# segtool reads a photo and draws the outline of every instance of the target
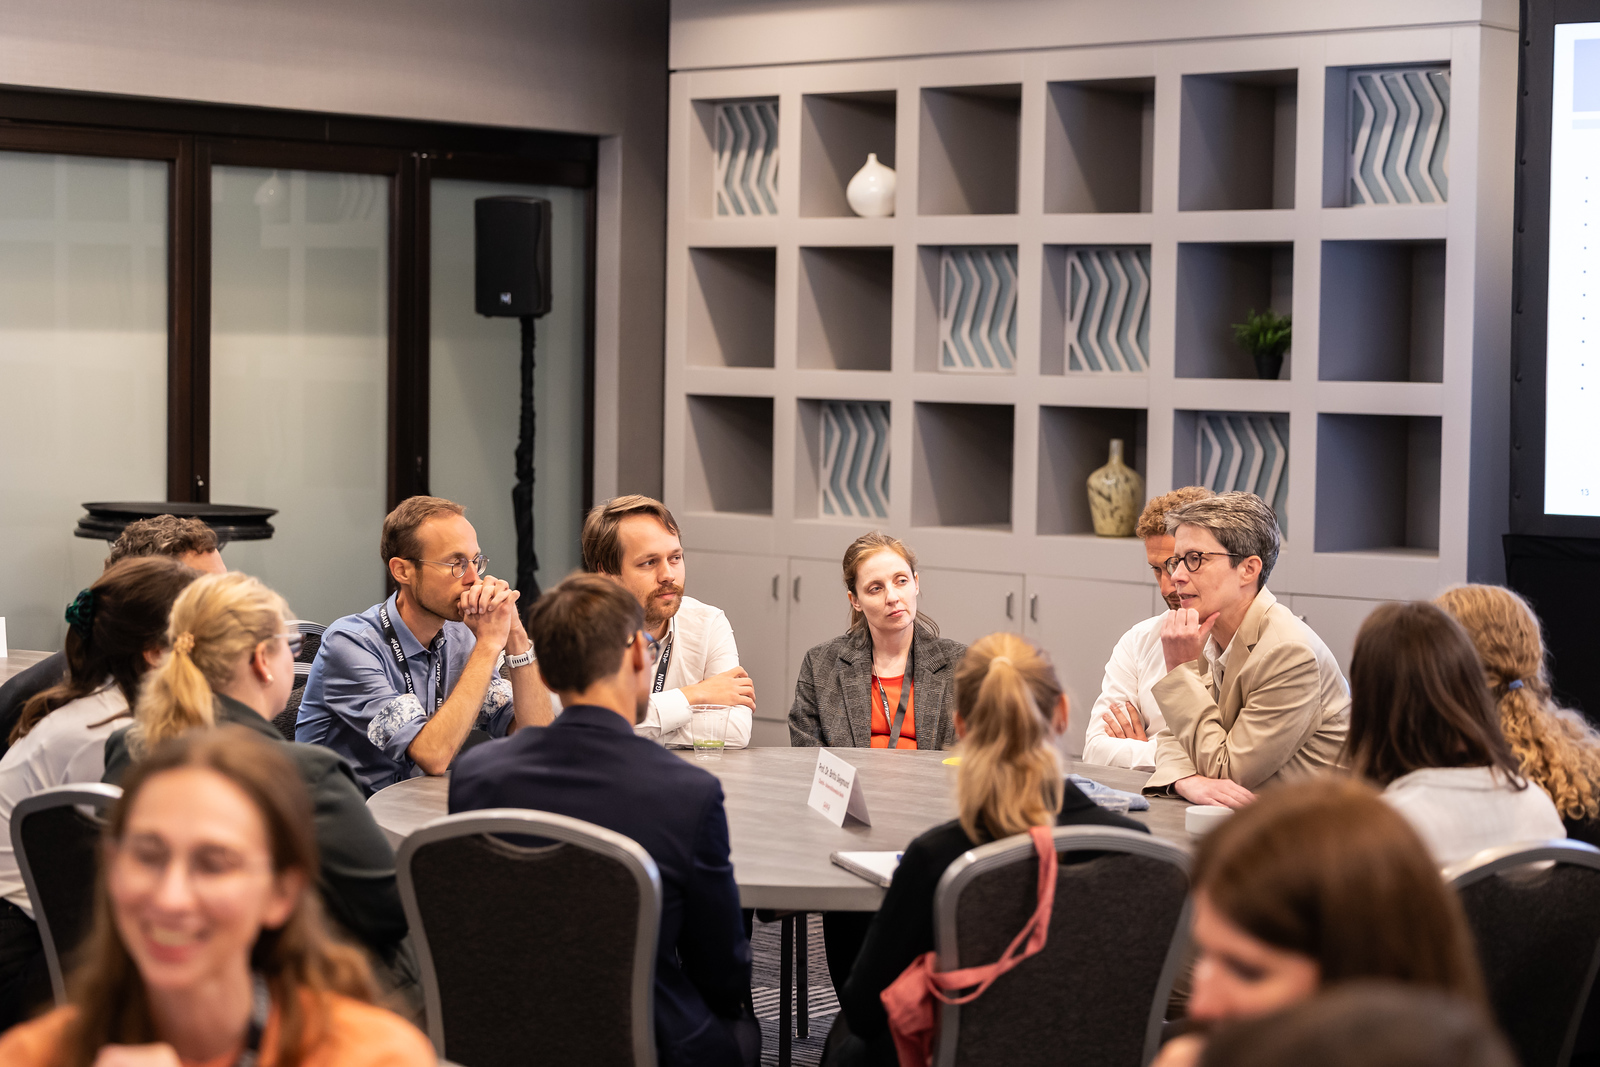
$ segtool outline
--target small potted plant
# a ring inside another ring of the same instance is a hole
[[[1244,322],[1231,325],[1235,336],[1241,347],[1253,357],[1258,377],[1264,380],[1276,380],[1281,372],[1284,355],[1291,343],[1291,317],[1268,310],[1258,313],[1251,309]]]

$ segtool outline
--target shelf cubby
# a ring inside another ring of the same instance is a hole
[[[920,215],[1013,214],[1017,213],[1020,133],[1021,85],[1014,84],[922,89],[918,182]]]
[[[1041,373],[1144,374],[1148,372],[1151,283],[1151,254],[1149,246],[1080,246],[1044,245],[1044,287],[1041,326]]]
[[[1444,204],[1449,196],[1448,154],[1451,101],[1451,68],[1448,61],[1383,67],[1329,67],[1325,69],[1323,179],[1323,207]]]
[[[1441,419],[1436,416],[1396,416],[1345,414],[1318,415],[1315,551],[1322,552],[1369,551],[1407,551],[1436,554],[1439,548],[1441,469]]]
[[[1044,170],[1044,210],[1048,213],[1107,213],[1150,212],[1152,204],[1155,78],[1048,83]]]
[[[776,253],[774,248],[691,248],[689,254],[687,317],[687,362],[694,366],[729,367],[774,367]]]
[[[769,397],[687,395],[688,449],[684,483],[690,511],[770,516],[773,511],[773,400]]]
[[[1231,325],[1242,322],[1251,311],[1273,310],[1286,315],[1292,310],[1293,280],[1293,245],[1286,243],[1183,243],[1178,245],[1175,329],[1175,376],[1181,378],[1256,378],[1254,361],[1236,342]],[[1293,346],[1285,357],[1280,379],[1290,378]]]
[[[1017,360],[1018,250],[1013,246],[921,246],[918,251],[915,315],[915,369],[920,372],[943,372],[957,374],[1015,374]]]
[[[1179,209],[1184,211],[1286,209],[1294,208],[1297,73],[1294,69],[1232,73],[1184,75],[1183,80],[1179,153]]]
[[[1011,405],[919,402],[914,405],[911,522],[917,526],[960,527],[1009,531],[1012,526],[1012,485],[1015,411]]]
[[[890,401],[878,400],[799,399],[797,407],[796,438],[795,517],[853,523],[869,522],[880,523],[888,520],[890,453]]]
[[[1218,493],[1233,491],[1253,492],[1272,506],[1285,537],[1290,532],[1287,518],[1290,436],[1290,418],[1287,413],[1224,411],[1175,410],[1174,415],[1172,485],[1202,485]]]
[[[895,168],[896,114],[896,92],[891,91],[814,94],[803,95],[800,158],[800,212],[801,216],[848,217],[855,216],[846,198],[847,184],[867,160],[869,153],[875,153],[880,163]]]
[[[893,249],[868,247],[810,247],[800,249],[800,276],[798,314],[798,365],[803,369],[886,371],[891,369]]]
[[[1109,462],[1109,441],[1120,438],[1124,443],[1124,462],[1144,476],[1146,472],[1147,436],[1147,411],[1138,409],[1041,406],[1039,414],[1037,524],[1038,535],[1078,535],[1095,533],[1085,485],[1090,474]]]
[[[1442,382],[1444,361],[1445,241],[1329,241],[1322,243],[1319,351],[1319,379],[1342,381]]]

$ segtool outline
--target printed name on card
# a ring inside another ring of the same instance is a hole
[[[825,749],[820,749],[813,782],[807,804],[841,828],[847,815],[867,825],[871,825],[863,788],[857,777],[857,768]]]

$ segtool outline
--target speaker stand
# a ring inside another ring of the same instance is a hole
[[[516,588],[520,593],[520,612],[524,616],[541,594],[535,575],[538,565],[534,542],[534,450],[535,428],[534,385],[535,316],[531,315],[520,316],[521,330],[521,405],[519,425],[519,439],[515,454],[516,483],[512,491],[513,508],[517,538]]]

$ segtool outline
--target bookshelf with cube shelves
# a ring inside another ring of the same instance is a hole
[[[1059,591],[1146,587],[1156,608],[1142,543],[1093,535],[1084,483],[1118,437],[1151,496],[1202,478],[1271,493],[1286,530],[1272,589],[1314,603],[1427,597],[1482,570],[1495,506],[1474,467],[1487,461],[1475,429],[1498,417],[1472,389],[1505,353],[1490,341],[1508,316],[1485,303],[1509,271],[1509,252],[1482,231],[1487,219],[1509,220],[1509,188],[1477,179],[1488,146],[1510,151],[1511,113],[1484,88],[1484,65],[1514,63],[1514,50],[1476,29],[1419,29],[1011,53],[685,71],[672,75],[669,181],[669,277],[663,481],[692,559],[760,555],[815,586],[858,532],[880,527],[908,540],[926,570],[994,573],[994,590],[1038,587],[1046,618]],[[1442,202],[1352,203],[1349,99],[1352,71],[1446,74],[1450,144],[1479,147],[1450,155]],[[716,106],[724,102],[771,101],[777,117],[776,214],[754,217],[715,215]],[[1249,311],[1291,313],[1296,331],[1278,380],[1262,381],[1230,330]],[[889,218],[854,218],[843,190],[869,151],[898,171],[897,211]],[[950,304],[953,289],[978,300],[977,313]]]

